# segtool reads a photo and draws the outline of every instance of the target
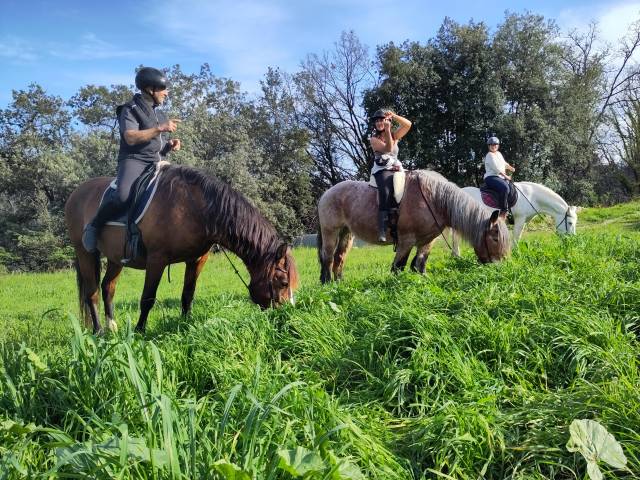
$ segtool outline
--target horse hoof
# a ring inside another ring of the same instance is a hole
[[[107,328],[109,332],[114,333],[114,334],[118,332],[118,327],[116,322],[114,321],[109,321],[107,324]]]

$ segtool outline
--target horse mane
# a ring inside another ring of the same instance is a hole
[[[456,185],[437,172],[425,170],[418,170],[417,174],[421,189],[430,200],[432,208],[448,217],[450,226],[462,234],[465,239],[475,246],[481,246],[484,240],[484,235],[487,223],[492,213],[491,209],[477,202]],[[504,245],[509,245],[508,232],[506,228],[500,228],[500,242]]]
[[[263,215],[245,196],[217,178],[193,167],[173,165],[164,171],[161,182],[175,189],[175,183],[179,182],[189,185],[193,185],[200,189],[205,201],[203,216],[207,223],[207,230],[220,244],[234,252],[248,264],[254,266],[264,261],[264,256],[268,254],[274,254],[278,247],[282,243],[275,228]]]

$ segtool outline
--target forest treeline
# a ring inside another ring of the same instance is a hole
[[[170,156],[171,162],[195,166],[214,174],[250,198],[287,238],[315,229],[317,197],[328,187],[347,178],[366,179],[373,158],[367,140],[371,129],[369,114],[379,108],[390,108],[413,121],[413,128],[403,141],[400,156],[407,168],[430,168],[441,173],[461,186],[478,184],[482,177],[485,140],[491,133],[501,137],[504,156],[517,170],[516,179],[543,182],[574,204],[612,204],[636,196],[640,187],[640,125],[639,70],[633,59],[640,41],[640,27],[636,22],[616,45],[602,45],[595,23],[583,31],[560,32],[554,21],[532,13],[508,13],[493,32],[483,23],[460,24],[446,18],[435,36],[429,40],[380,45],[372,52],[351,32],[344,32],[329,50],[306,56],[297,72],[284,72],[274,66],[263,75],[260,93],[247,94],[235,80],[216,76],[206,63],[198,73],[185,73],[178,64],[166,69],[171,86],[166,109],[171,117],[183,119],[177,134],[184,147]],[[63,205],[71,191],[87,177],[115,174],[119,138],[114,108],[130,99],[134,87],[125,85],[86,85],[68,100],[50,94],[36,83],[13,92],[12,101],[0,113],[0,271],[50,270],[68,265],[72,255],[64,229]]]

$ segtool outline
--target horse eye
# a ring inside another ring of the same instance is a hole
[[[287,288],[289,286],[289,282],[287,281],[283,281],[282,283],[282,287],[285,288]]]

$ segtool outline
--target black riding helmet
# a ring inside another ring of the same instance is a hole
[[[374,123],[376,119],[381,118],[386,118],[387,114],[387,112],[386,111],[382,109],[378,109],[372,116],[371,119]]]
[[[148,67],[142,67],[137,73],[135,79],[135,84],[138,89],[142,91],[150,87],[154,90],[163,90],[167,88],[168,84],[167,79],[164,73],[156,68]]]

